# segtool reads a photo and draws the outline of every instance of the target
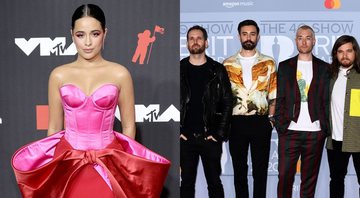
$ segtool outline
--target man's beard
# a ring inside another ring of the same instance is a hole
[[[308,54],[312,52],[312,48],[308,49],[304,49],[298,48],[298,51],[303,54]]]
[[[256,44],[258,44],[253,42],[249,40],[241,43],[243,49],[248,50],[253,50],[256,46]]]
[[[353,65],[353,62],[346,58],[344,58],[339,61],[342,67],[347,68]],[[343,61],[348,60],[345,62]]]
[[[197,44],[195,44],[191,47],[189,47],[189,50],[190,54],[202,54],[205,50],[205,45],[201,46]],[[193,47],[196,45],[200,46],[196,48]]]

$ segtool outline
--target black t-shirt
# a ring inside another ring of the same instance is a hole
[[[207,77],[208,76],[206,67],[206,63],[202,65],[192,65],[190,62],[187,66],[189,87],[190,89],[190,100],[188,104],[188,109],[185,116],[184,129],[185,134],[202,134],[204,131],[204,125],[203,112],[204,112],[202,100],[206,84],[208,80]]]

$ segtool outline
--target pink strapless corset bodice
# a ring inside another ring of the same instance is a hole
[[[114,138],[113,125],[115,116],[114,114],[117,104],[119,94],[119,90],[117,86],[112,84],[106,84],[99,87],[89,96],[88,96],[78,87],[72,84],[65,84],[60,89],[60,93],[64,110],[65,118],[65,138],[71,145],[74,149],[83,150],[94,150],[103,149],[112,142]]]

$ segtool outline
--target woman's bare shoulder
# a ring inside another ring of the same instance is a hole
[[[73,65],[73,63],[70,63],[66,64],[57,66],[52,70],[50,75],[50,79],[55,79],[53,78],[60,80],[64,78],[64,76],[65,76],[71,72],[71,69],[70,69]]]
[[[114,62],[108,62],[108,67],[111,72],[115,75],[119,77],[122,76],[126,76],[130,75],[130,73],[128,69],[124,66],[118,63]]]

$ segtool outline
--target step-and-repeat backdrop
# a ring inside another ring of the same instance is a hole
[[[21,146],[46,136],[47,122],[47,90],[49,74],[56,66],[74,61],[76,57],[76,50],[70,35],[71,23],[71,17],[75,9],[82,4],[91,3],[99,5],[105,12],[108,30],[103,56],[107,59],[121,64],[127,67],[133,77],[135,93],[137,134],[136,140],[172,161],[172,165],[161,197],[179,197],[179,159],[178,139],[179,117],[179,50],[178,46],[179,36],[179,0],[170,2],[166,0],[146,1],[140,0],[124,1],[110,0],[106,1],[96,0],[85,1],[81,0],[53,0],[49,1],[37,0],[28,1],[14,0],[6,0],[1,2],[0,11],[1,24],[0,33],[0,166],[0,197],[9,198],[21,197],[10,164],[11,155]],[[120,123],[118,118],[114,127],[119,131]],[[120,117],[118,111],[115,116]]]
[[[317,42],[313,52],[316,56],[328,62],[331,62],[331,49],[336,39],[343,34],[354,35],[360,42],[360,2],[356,1],[334,0],[304,0],[300,1],[290,0],[210,0],[198,0],[194,1],[186,0],[181,0],[180,4],[180,59],[189,55],[186,46],[186,33],[189,28],[196,24],[203,26],[208,31],[209,37],[209,47],[206,53],[221,63],[227,57],[236,53],[240,48],[240,43],[238,37],[237,27],[239,22],[246,19],[252,19],[256,21],[260,28],[260,40],[257,47],[262,53],[273,56],[277,63],[297,54],[297,52],[294,40],[296,31],[299,26],[303,24],[309,25],[315,30]],[[267,196],[271,198],[276,197],[278,160],[278,154],[277,150],[278,138],[274,129],[271,140],[271,150],[268,171]],[[231,198],[235,197],[233,182],[233,172],[231,158],[227,143],[223,145],[222,168],[222,174],[221,178],[224,184],[225,194],[227,198]],[[326,152],[324,151],[317,186],[316,197],[329,197],[329,172]],[[359,187],[351,160],[346,179],[346,187],[345,198],[353,198],[359,196]],[[202,198],[207,197],[207,187],[201,164],[199,167],[196,189],[196,196]],[[293,197],[299,197],[300,183],[299,170],[293,188]],[[249,176],[250,194],[252,194],[251,160],[249,156]]]

